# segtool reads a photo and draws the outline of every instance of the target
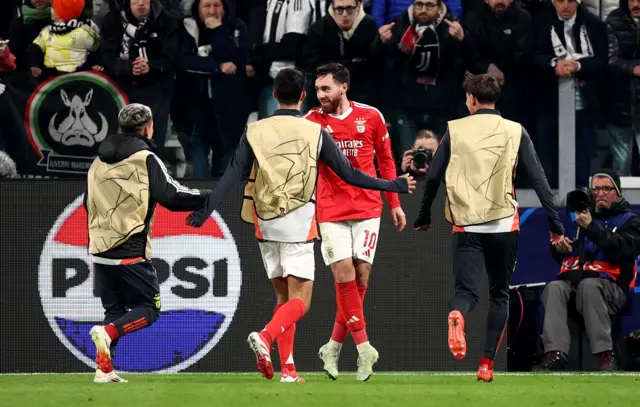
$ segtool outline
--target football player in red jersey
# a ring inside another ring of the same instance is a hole
[[[377,245],[381,213],[383,204],[380,193],[350,186],[343,181],[325,165],[320,164],[317,191],[317,211],[322,239],[322,255],[326,265],[330,265],[334,277],[338,309],[331,338],[319,351],[319,357],[324,363],[324,370],[331,379],[335,380],[338,376],[337,366],[342,345],[349,331],[359,351],[357,380],[366,381],[372,374],[372,368],[379,358],[378,352],[368,341],[363,312],[363,302]],[[396,179],[396,171],[389,137],[384,118],[376,108],[348,100],[346,95],[350,81],[349,69],[338,63],[331,63],[318,68],[315,85],[317,97],[322,106],[308,111],[306,118],[322,125],[331,135],[344,154],[355,168],[370,175],[377,175],[373,158],[377,159],[382,179]],[[406,218],[396,193],[385,193],[393,221],[399,232],[406,226]]]

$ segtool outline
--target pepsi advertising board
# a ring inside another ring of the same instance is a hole
[[[246,344],[247,334],[263,328],[272,315],[275,304],[274,291],[266,275],[252,226],[240,219],[243,189],[240,184],[200,230],[188,227],[184,223],[187,213],[173,213],[158,205],[153,225],[153,264],[158,274],[161,291],[161,314],[155,325],[121,338],[115,353],[114,364],[117,371],[157,373],[180,372],[255,372],[255,357]],[[88,333],[92,326],[102,321],[104,311],[95,291],[91,260],[87,252],[86,214],[81,204],[85,185],[82,180],[3,180],[0,184],[0,345],[0,373],[21,372],[90,372],[94,367],[95,348]],[[459,361],[452,357],[447,348],[447,316],[454,287],[451,269],[451,227],[443,217],[444,198],[442,189],[433,206],[432,231],[416,233],[411,226],[417,214],[422,186],[418,186],[418,195],[400,196],[408,224],[403,232],[396,231],[385,207],[382,218],[370,283],[365,299],[365,314],[369,339],[381,355],[374,371],[475,371],[482,352],[486,313],[488,308],[487,280],[478,306],[465,323],[469,349],[466,359]],[[329,339],[336,311],[334,286],[330,270],[323,263],[317,242],[315,282],[311,309],[297,325],[294,356],[299,371],[321,371],[318,349]],[[518,267],[513,283],[551,281],[555,275],[548,249],[548,224],[537,211],[532,211],[528,220],[523,219]],[[347,338],[339,364],[342,371],[355,371],[357,354],[352,339]],[[496,370],[507,370],[506,339],[497,357]],[[213,188],[213,182],[187,181],[185,185],[194,188]],[[277,346],[272,355],[278,369]]]

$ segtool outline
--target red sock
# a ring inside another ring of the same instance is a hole
[[[363,311],[362,300],[359,294],[356,282],[354,280],[346,283],[336,283],[337,292],[339,293],[338,298],[339,306],[344,318],[347,322],[346,325],[351,333],[356,346],[369,340],[366,333],[364,316]]]
[[[278,309],[269,323],[267,324],[262,333],[265,340],[270,344],[279,337],[290,327],[298,321],[306,312],[304,304],[299,298],[293,298],[285,303]]]
[[[284,370],[286,368],[290,370],[295,370],[295,367],[293,359],[293,354],[294,340],[296,328],[296,324],[294,322],[277,340],[279,357],[280,355],[281,369]],[[280,309],[283,304],[278,304],[274,310],[274,315]]]
[[[331,336],[331,340],[343,344],[349,331],[346,325],[346,322],[340,308],[338,300],[338,308],[336,313],[334,325],[333,330]],[[361,299],[364,303],[365,294],[367,290],[367,286],[362,286],[358,285],[358,291]],[[336,298],[340,297],[339,287],[336,283]]]
[[[494,365],[494,361],[493,360],[486,357],[482,357],[480,360],[480,366],[484,365],[482,364],[487,364],[489,369],[493,370]]]
[[[109,324],[104,327],[111,340],[114,340],[118,338],[119,336],[119,334],[117,329],[113,324]]]

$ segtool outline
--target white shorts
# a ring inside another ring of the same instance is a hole
[[[269,279],[281,277],[293,276],[313,281],[315,269],[314,243],[290,243],[267,241],[258,243],[261,252],[264,265]]]
[[[336,222],[328,222],[320,223],[320,231],[322,238],[321,250],[324,261],[326,265],[330,265],[338,261],[350,258],[362,260],[373,265],[377,245],[380,222],[380,218],[373,218],[365,220],[351,220]]]

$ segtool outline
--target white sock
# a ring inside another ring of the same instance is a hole
[[[364,350],[370,347],[370,343],[369,340],[358,345],[357,346],[358,353],[360,353]]]
[[[329,348],[335,351],[340,352],[343,345],[343,344],[333,340],[331,338],[328,344],[328,348]]]

